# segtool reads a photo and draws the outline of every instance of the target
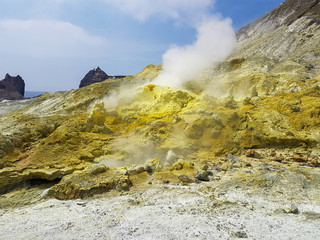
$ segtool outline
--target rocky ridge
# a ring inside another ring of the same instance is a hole
[[[238,57],[266,57],[276,61],[280,61],[284,60],[293,59],[297,61],[302,61],[308,57],[312,65],[314,60],[319,65],[319,57],[317,53],[319,49],[320,14],[320,2],[317,0],[309,0],[305,1],[289,0],[291,1],[286,1],[278,7],[261,18],[238,31],[237,35],[239,46],[234,54]]]
[[[237,38],[239,42],[246,41],[246,40],[259,37],[273,31],[278,28],[284,26],[288,26],[292,25],[296,21],[302,18],[306,18],[311,20],[309,25],[315,24],[319,24],[320,11],[320,5],[318,0],[291,0],[283,2],[278,8],[271,11],[255,21],[240,29],[237,33]]]

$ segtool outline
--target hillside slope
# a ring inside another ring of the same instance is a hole
[[[28,100],[18,109],[0,116],[0,204],[5,207],[19,205],[49,198],[67,199],[90,198],[98,194],[115,194],[133,190],[139,190],[164,184],[197,186],[201,183],[210,187],[207,198],[217,198],[219,206],[225,206],[222,193],[234,189],[258,195],[262,198],[289,201],[319,203],[320,130],[320,96],[319,1],[288,0],[277,8],[238,32],[238,45],[233,53],[223,62],[205,71],[184,89],[177,89],[149,84],[161,70],[161,66],[149,65],[140,73],[133,76],[96,83],[76,90],[51,94],[47,93],[37,98]]]

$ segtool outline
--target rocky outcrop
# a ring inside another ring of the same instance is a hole
[[[24,97],[25,87],[25,83],[24,81],[19,75],[15,77],[11,76],[8,74],[6,74],[5,79],[1,80],[0,83],[0,99],[14,100],[19,99],[23,99]]]
[[[295,59],[306,58],[312,58],[315,60],[319,60],[320,46],[319,48],[320,34],[320,4],[319,0],[287,0],[277,8],[271,11],[255,21],[239,30],[237,34],[238,46],[233,56],[242,57],[266,57],[278,61],[287,60],[291,58]],[[313,65],[319,63],[312,63]]]
[[[261,36],[278,28],[285,25],[288,26],[292,24],[296,21],[303,17],[308,18],[313,21],[311,24],[315,23],[319,25],[320,23],[319,19],[320,15],[320,4],[319,0],[287,0],[277,8],[269,12],[260,18],[244,27],[239,30],[237,34],[238,41],[242,41],[247,39]]]
[[[107,74],[102,70],[98,67],[97,68],[89,71],[81,81],[79,87],[79,88],[83,87],[96,83],[104,81],[111,78],[122,78],[126,76],[110,76]]]

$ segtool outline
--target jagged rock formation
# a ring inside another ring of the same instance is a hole
[[[111,78],[123,78],[126,76],[110,76],[108,75],[102,70],[98,67],[97,68],[89,71],[81,81],[79,87],[79,88],[83,87],[96,83],[104,81]]]
[[[320,119],[320,67],[318,2],[312,1],[289,0],[253,24],[239,31],[239,43],[234,52],[226,61],[210,69],[183,90],[149,84],[148,80],[155,78],[162,66],[149,65],[141,73],[121,79],[109,79],[93,85],[68,92],[48,93],[30,101],[27,106],[0,117],[0,187],[1,191],[0,202],[21,201],[21,197],[9,197],[12,191],[21,188],[26,191],[37,182],[50,188],[48,195],[63,199],[86,197],[114,190],[125,190],[152,182],[187,184],[203,180],[213,180],[212,174],[221,176],[226,172],[226,185],[245,189],[248,185],[267,190],[273,196],[277,196],[278,186],[288,199],[298,193],[312,189],[315,194],[311,196],[313,201],[320,201],[314,186],[319,185],[320,147],[319,131]],[[89,73],[90,79],[106,79],[100,68]],[[300,183],[294,190],[286,191],[285,182],[295,182],[295,178]],[[297,15],[290,13],[306,9]],[[280,22],[282,13],[286,21]],[[262,22],[270,26],[263,29]],[[279,185],[272,188],[274,181]]]
[[[5,79],[1,80],[0,83],[0,99],[14,100],[19,99],[23,99],[25,90],[25,83],[24,81],[19,75],[15,77],[11,76],[8,74],[6,74]]]

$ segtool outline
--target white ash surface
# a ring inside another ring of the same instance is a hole
[[[234,239],[238,238],[257,239],[320,239],[320,232],[318,215],[313,219],[307,219],[305,212],[311,211],[320,213],[320,207],[306,203],[296,204],[299,209],[299,214],[276,213],[277,209],[283,207],[285,203],[269,200],[259,195],[250,195],[233,191],[222,194],[218,197],[214,197],[214,192],[209,183],[201,183],[188,186],[166,185],[158,185],[144,191],[140,190],[128,192],[121,196],[113,197],[102,197],[97,199],[61,201],[54,199],[20,208],[0,210],[0,239],[31,239],[35,240],[52,239],[145,239]]]

